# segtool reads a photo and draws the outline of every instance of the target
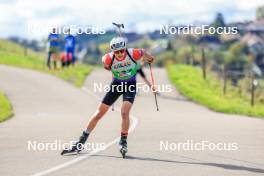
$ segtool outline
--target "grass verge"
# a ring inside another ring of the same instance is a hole
[[[4,92],[0,92],[0,122],[2,122],[6,120],[12,116],[13,115],[11,103],[9,102],[7,98],[3,93]]]
[[[12,42],[5,40],[0,40],[0,64],[9,65],[24,68],[31,69],[48,73],[56,76],[63,79],[68,82],[73,83],[75,86],[80,87],[82,86],[87,76],[91,71],[92,67],[88,65],[78,64],[77,64],[73,67],[66,69],[54,70],[50,70],[46,67],[45,62],[46,56],[42,53],[37,53],[32,51],[28,51],[28,55],[24,57],[24,48]]]
[[[183,95],[198,103],[202,104],[215,111],[220,112],[232,114],[238,114],[242,115],[258,117],[263,118],[264,116],[264,105],[257,101],[254,107],[250,107],[250,102],[245,98],[240,95],[238,90],[234,88],[228,91],[226,95],[223,95],[221,81],[219,81],[215,75],[209,74],[206,81],[202,77],[202,72],[200,68],[190,66],[182,65],[172,65],[167,67],[168,74],[171,81],[178,89]]]
[[[45,54],[41,53],[37,53],[30,50],[27,51],[27,57],[24,53],[24,48],[10,41],[6,40],[0,40],[0,64],[8,65],[23,68],[31,69],[51,74],[63,79],[64,80],[73,84],[78,87],[82,86],[88,74],[92,71],[92,67],[88,65],[78,64],[72,67],[66,69],[54,70],[50,70],[46,67],[45,60]],[[6,96],[0,91],[0,123],[9,118],[13,115],[12,107]]]

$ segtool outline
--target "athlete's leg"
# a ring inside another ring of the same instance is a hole
[[[121,94],[121,93],[116,91],[113,85],[115,85],[118,83],[112,82],[110,85],[110,89],[106,94],[102,101],[102,102],[99,106],[98,110],[95,112],[90,121],[87,127],[87,132],[90,133],[95,127],[97,123],[103,116],[108,110],[111,105],[116,101]]]
[[[128,83],[126,86],[127,92],[123,93],[123,103],[121,109],[122,122],[121,133],[128,133],[129,125],[129,114],[132,106],[135,99],[136,91],[136,82],[132,82],[134,83]]]
[[[121,94],[122,93],[118,92],[115,90],[113,85],[117,84],[113,82],[110,85],[110,89],[106,94],[102,101],[97,110],[93,115],[90,121],[87,126],[87,130],[85,130],[89,133],[94,129],[97,123],[103,116],[108,110],[111,105],[116,101]]]
[[[61,154],[69,153],[77,151],[81,151],[84,147],[83,145],[84,145],[91,132],[95,127],[98,122],[108,110],[109,108],[109,106],[103,103],[101,103],[98,108],[96,112],[93,115],[90,121],[87,126],[86,130],[84,131],[83,132],[78,141],[71,147],[73,148],[68,149],[64,149]]]
[[[126,87],[128,91],[123,93],[123,103],[121,109],[122,122],[121,125],[121,136],[119,144],[120,150],[123,156],[124,158],[124,156],[127,151],[127,138],[130,122],[129,114],[133,104],[135,98],[136,92],[136,82],[132,82],[134,83],[128,83]]]
[[[119,145],[120,151],[123,156],[124,159],[126,152],[127,154],[127,139],[129,127],[130,122],[129,115],[132,105],[133,104],[129,101],[123,101],[123,103],[121,109],[122,122],[121,129],[121,137],[119,143]]]
[[[121,129],[121,133],[126,134],[128,133],[129,126],[130,122],[129,115],[132,105],[132,103],[128,101],[124,101],[121,108],[121,114],[122,120]]]
[[[101,103],[98,108],[96,112],[93,114],[91,119],[87,126],[87,131],[90,133],[95,127],[98,122],[104,115],[108,110],[110,106],[103,103]]]
[[[97,110],[93,115],[87,126],[87,127],[80,137],[78,142],[77,142],[73,145],[71,149],[67,149],[63,150],[61,154],[63,155],[65,153],[71,152],[78,151],[82,150],[82,147],[77,147],[85,143],[89,135],[96,126],[98,122],[104,115],[108,110],[111,105],[115,102],[120,95],[121,94],[115,91],[110,91],[112,90],[111,88],[109,92],[107,92],[107,93],[99,106]],[[112,89],[112,85],[116,83],[114,83],[112,82],[110,86]]]
[[[88,139],[90,133],[95,127],[97,123],[103,116],[108,110],[110,106],[103,103],[102,102],[99,106],[98,110],[95,112],[90,121],[88,124],[87,129],[84,131],[83,132],[78,141],[74,144],[73,144],[72,148],[68,149],[64,149],[61,154],[69,153],[73,152],[78,151],[78,152],[82,150],[84,146],[83,146],[87,140],[87,137]]]

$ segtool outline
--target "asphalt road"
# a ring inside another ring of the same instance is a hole
[[[0,125],[0,175],[87,175],[91,176],[110,175],[124,175],[128,176],[143,175],[153,176],[188,175],[202,176],[207,175],[228,175],[232,176],[239,175],[264,175],[264,121],[260,119],[225,114],[213,112],[204,107],[187,100],[174,89],[170,92],[158,97],[160,112],[156,111],[153,94],[140,92],[133,106],[131,120],[132,127],[128,139],[129,150],[127,159],[122,159],[116,143],[120,134],[120,113],[118,109],[121,99],[114,105],[114,111],[109,111],[89,138],[89,143],[106,145],[105,149],[101,151],[95,149],[84,151],[78,155],[60,156],[60,151],[50,148],[46,150],[41,150],[45,143],[64,143],[77,139],[86,125],[89,118],[94,112],[104,93],[93,91],[94,85],[100,83],[107,84],[112,80],[109,72],[99,69],[95,69],[88,78],[83,89],[79,89],[53,76],[29,70],[0,66],[0,89],[4,90],[13,104],[15,116]],[[175,149],[176,144],[187,142],[196,144],[204,141],[213,145],[221,143],[225,145],[235,144],[236,150],[223,151],[217,150],[193,150]],[[154,69],[157,84],[170,85],[165,70],[161,69]],[[35,143],[40,147],[35,151],[28,146]],[[166,143],[170,146],[169,151],[162,145]]]

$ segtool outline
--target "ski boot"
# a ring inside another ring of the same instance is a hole
[[[84,147],[83,146],[85,143],[89,135],[88,133],[84,132],[83,133],[80,137],[78,142],[77,142],[69,149],[64,149],[61,153],[61,155],[72,153],[76,152],[78,153],[83,150]]]
[[[121,153],[123,158],[125,158],[127,151],[128,151],[127,146],[127,140],[126,139],[122,139],[122,137],[119,143],[119,145],[120,153]]]

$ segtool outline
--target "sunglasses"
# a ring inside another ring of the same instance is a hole
[[[125,49],[120,50],[114,51],[114,54],[118,54],[121,53],[122,55],[125,51]]]

